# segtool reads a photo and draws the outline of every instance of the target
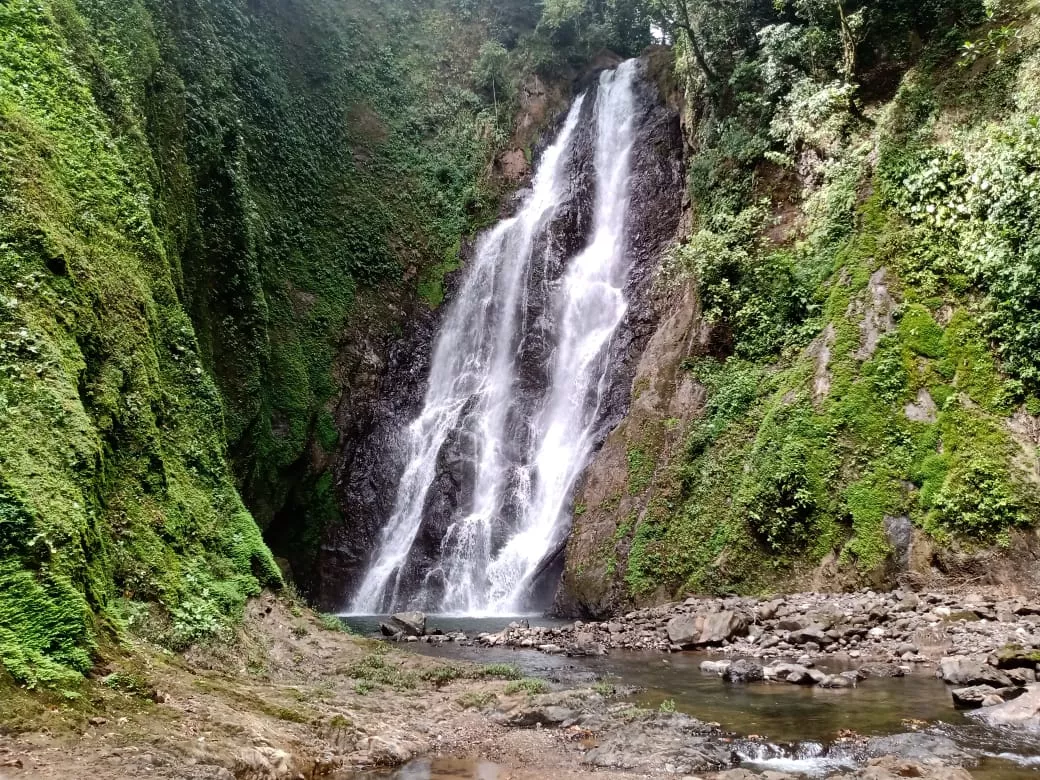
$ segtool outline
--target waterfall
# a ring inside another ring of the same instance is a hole
[[[437,611],[473,614],[508,614],[522,609],[533,576],[566,535],[571,493],[596,444],[597,416],[609,377],[608,347],[627,310],[624,290],[628,275],[624,240],[634,128],[636,60],[601,74],[592,115],[594,199],[591,230],[581,251],[563,261],[562,276],[545,272],[554,263],[553,221],[573,185],[576,141],[586,95],[575,100],[554,143],[544,152],[531,186],[516,216],[502,221],[481,238],[461,287],[448,310],[436,340],[422,412],[407,428],[408,455],[389,520],[381,531],[378,547],[349,608],[359,614],[413,606]],[[457,486],[455,504],[448,508],[436,556],[418,568],[409,558],[430,512],[431,488],[440,475],[448,473]],[[546,377],[534,393],[522,391],[519,370],[544,341],[536,375]]]

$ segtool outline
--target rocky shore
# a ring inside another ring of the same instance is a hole
[[[515,621],[500,632],[475,634],[427,632],[425,616],[420,613],[400,613],[383,625],[383,634],[399,641],[458,642],[490,647],[530,648],[548,654],[597,655],[616,650],[676,652],[693,649],[721,654],[723,659],[702,663],[702,671],[739,683],[766,681],[835,688],[850,687],[871,676],[900,676],[915,671],[931,671],[953,687],[950,694],[956,707],[970,709],[1000,705],[1030,691],[1037,678],[1040,641],[1040,602],[1018,598],[990,598],[977,594],[862,591],[848,594],[801,593],[765,600],[739,597],[697,598],[634,611],[609,621],[538,627],[527,620]],[[815,668],[817,660],[840,660],[852,668],[832,675]]]
[[[232,644],[196,648],[174,656],[140,642],[132,654],[109,658],[101,678],[86,682],[80,697],[43,699],[12,688],[0,702],[0,778],[121,780],[146,776],[166,780],[295,780],[301,777],[372,778],[368,772],[415,761],[491,762],[501,777],[564,780],[625,780],[668,777],[707,780],[785,780],[809,771],[818,776],[880,780],[908,777],[967,780],[985,752],[971,733],[920,722],[906,722],[884,737],[842,731],[822,742],[781,743],[732,731],[674,710],[674,704],[651,709],[634,705],[630,690],[605,681],[524,679],[519,668],[501,663],[483,665],[431,658],[342,632],[338,623],[268,593],[248,604],[244,624]],[[1033,683],[1038,657],[1030,634],[1015,631],[1033,625],[1026,603],[971,601],[974,621],[953,611],[968,606],[921,595],[913,608],[907,594],[790,597],[778,603],[728,599],[690,601],[626,616],[613,623],[536,628],[518,622],[500,632],[475,636],[441,634],[424,615],[401,613],[386,621],[384,632],[401,641],[522,647],[575,654],[609,652],[648,633],[663,647],[713,648],[720,651],[703,665],[702,674],[720,674],[735,685],[857,686],[864,676],[933,667],[986,725],[1016,736],[1014,750],[1032,755],[1040,740],[1040,685]],[[883,626],[894,644],[925,628],[955,637],[937,647],[922,644],[913,654],[930,659],[919,663],[883,655],[899,651],[869,636],[874,626]],[[842,631],[844,626],[861,627],[863,615],[873,624],[858,642],[861,662],[840,673],[823,672],[848,665],[816,662],[861,634]],[[864,605],[827,626],[820,616],[861,599]],[[743,653],[769,633],[782,639],[758,657]],[[959,629],[986,625],[987,633],[968,635],[980,650],[972,654]],[[791,640],[818,625],[829,642]],[[787,627],[804,618],[813,621],[805,628]],[[755,625],[763,630],[752,644]]]

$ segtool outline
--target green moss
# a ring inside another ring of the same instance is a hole
[[[711,348],[724,357],[690,361],[689,369],[708,392],[704,414],[688,426],[684,447],[656,466],[650,492],[660,499],[656,513],[647,512],[635,528],[624,578],[633,601],[660,593],[754,591],[808,572],[828,553],[841,550],[841,562],[868,579],[883,571],[891,552],[884,528],[885,517],[906,515],[941,543],[972,547],[1006,544],[1011,529],[1036,525],[1040,511],[1004,422],[1018,404],[1030,400],[1028,373],[1006,359],[1002,340],[993,340],[997,301],[976,295],[980,272],[963,239],[982,240],[983,226],[963,235],[907,215],[899,191],[915,184],[936,120],[951,102],[951,91],[917,72],[910,75],[874,130],[863,129],[860,146],[844,148],[803,210],[807,222],[792,249],[800,285],[815,284],[798,316],[773,317],[744,287],[744,275],[759,267],[775,280],[793,278],[781,269],[760,224],[732,205],[735,189],[697,189],[702,170],[694,170],[693,192],[701,198],[700,219],[710,229],[693,243],[700,250],[713,249],[713,260],[685,259],[696,277],[713,331]],[[1024,130],[1015,137],[1013,154],[988,130],[971,130],[963,139],[987,137],[993,153],[1013,170],[1035,152]],[[964,187],[970,176],[955,152],[938,169],[944,178],[935,198]],[[885,311],[875,312],[876,343],[866,350],[864,319],[875,306],[872,278],[880,279],[888,296],[879,303],[893,314],[894,328],[887,327]],[[925,390],[935,403],[934,420],[910,421],[908,408]],[[1016,262],[1033,238],[1028,220],[1005,228],[1024,241],[1014,253],[994,255]],[[1031,210],[1009,184],[1009,207],[1020,216]],[[1023,288],[1009,297],[1023,322],[1022,301],[1032,295]],[[876,139],[882,152],[876,166],[865,155]],[[734,315],[756,311],[763,329]],[[1016,333],[1017,344],[1028,338],[1028,329]],[[719,211],[742,216],[719,219]]]
[[[16,2],[0,7],[0,171],[5,193],[0,208],[0,324],[4,370],[0,372],[0,434],[7,444],[0,456],[0,513],[6,534],[0,617],[4,664],[15,678],[27,684],[57,684],[88,668],[98,634],[119,628],[110,606],[116,594],[163,604],[173,624],[172,645],[207,637],[234,619],[247,596],[281,579],[255,523],[242,504],[227,466],[220,399],[201,361],[197,340],[175,290],[175,269],[154,214],[150,159],[136,116],[121,94],[114,92],[84,20],[65,2],[34,4]]]
[[[652,456],[648,455],[646,449],[641,447],[630,447],[627,451],[626,456],[628,471],[628,479],[627,490],[630,495],[638,495],[643,493],[649,485],[653,475],[654,463]]]
[[[936,359],[941,358],[945,355],[943,340],[943,329],[936,323],[931,314],[925,307],[919,304],[909,304],[902,312],[899,327],[900,339],[904,345],[920,356]]]

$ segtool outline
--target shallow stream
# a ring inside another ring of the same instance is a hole
[[[574,658],[522,649],[466,646],[452,641],[440,644],[417,642],[400,646],[408,650],[448,660],[514,664],[526,675],[574,686],[603,681],[641,689],[631,698],[634,704],[655,709],[665,702],[674,703],[676,710],[742,735],[754,735],[784,746],[785,757],[772,756],[768,766],[783,771],[812,773],[835,768],[811,755],[848,731],[869,737],[905,732],[923,723],[938,727],[943,733],[982,757],[980,766],[970,772],[982,780],[1037,780],[1040,776],[1040,745],[1000,736],[980,727],[953,706],[948,686],[929,673],[915,673],[899,678],[871,678],[850,689],[829,689],[773,683],[734,685],[699,670],[701,660],[720,657],[695,652],[667,654],[615,650],[605,656]],[[486,762],[423,759],[384,777],[417,780],[428,778],[490,780],[498,777],[498,768]],[[513,618],[429,617],[428,629],[474,634],[502,630]],[[345,617],[345,622],[358,633],[369,634],[378,631],[379,618]],[[832,673],[851,667],[821,661],[820,668]],[[567,624],[538,617],[530,619],[540,625]]]

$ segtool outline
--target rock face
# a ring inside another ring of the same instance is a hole
[[[322,547],[319,603],[326,607],[340,606],[356,589],[373,552],[379,547],[379,532],[391,514],[408,447],[403,446],[406,425],[420,412],[439,315],[436,311],[418,319],[409,333],[392,348],[374,397],[349,438],[337,475],[337,490],[345,522],[328,531]],[[632,153],[632,174],[626,250],[632,269],[626,286],[627,312],[610,345],[607,385],[597,413],[594,436],[597,445],[626,413],[636,361],[651,332],[656,316],[649,302],[649,286],[665,246],[677,231],[683,187],[681,141],[677,112],[664,106],[655,80],[644,74],[636,83],[636,135]],[[517,345],[516,408],[536,409],[543,399],[552,353],[551,332],[537,326],[553,302],[553,291],[566,268],[565,260],[584,247],[591,228],[595,183],[588,162],[594,153],[592,112],[595,102],[595,84],[591,85],[575,135],[570,191],[557,209],[543,239],[542,266],[531,272],[525,299],[525,317],[537,325]],[[472,466],[470,438],[464,433],[450,437],[439,454],[436,475],[426,498],[423,523],[405,563],[398,603],[405,604],[418,594],[420,582],[430,593],[438,590],[436,578],[428,578],[455,509],[471,502]],[[562,567],[562,543],[545,558],[531,585],[534,606],[545,606],[551,599]],[[521,448],[526,429],[518,414],[516,421],[516,447]],[[450,301],[459,283],[457,276],[449,281],[447,297]],[[505,530],[513,514],[506,506],[501,519]],[[495,538],[500,546],[508,536],[504,531]]]

